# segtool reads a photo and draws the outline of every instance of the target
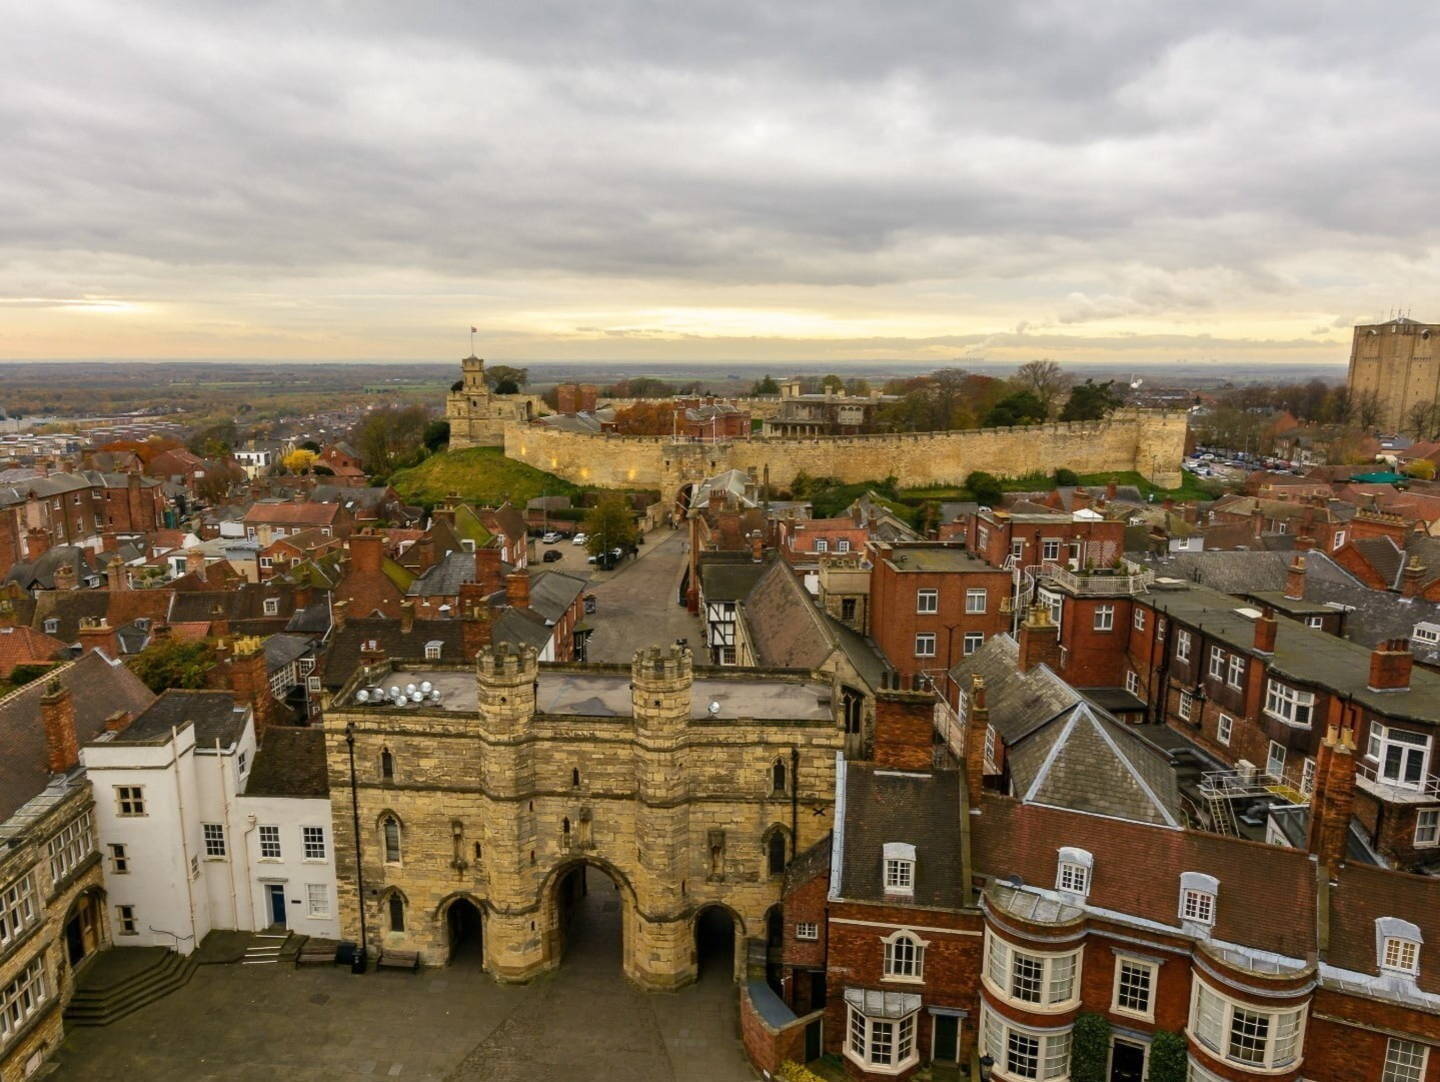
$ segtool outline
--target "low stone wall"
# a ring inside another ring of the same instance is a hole
[[[951,432],[804,438],[770,437],[715,443],[678,443],[662,437],[575,434],[530,425],[506,424],[504,438],[507,456],[579,483],[608,487],[659,487],[663,493],[730,468],[768,472],[773,485],[786,486],[801,472],[813,477],[833,477],[847,483],[894,476],[902,486],[955,485],[975,469],[1010,477],[1065,468],[1081,473],[1133,470],[1165,486],[1178,486],[1188,417],[1184,412],[1119,411],[1105,420]]]

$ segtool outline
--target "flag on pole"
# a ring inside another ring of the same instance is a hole
[[[478,329],[472,325],[470,328],[470,333],[473,334],[478,333]]]

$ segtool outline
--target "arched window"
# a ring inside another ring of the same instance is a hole
[[[777,830],[770,836],[767,845],[767,852],[768,870],[770,875],[778,875],[784,872],[786,865],[786,839],[783,831]]]
[[[886,977],[920,979],[923,973],[923,960],[925,943],[909,932],[900,931],[882,940],[884,946],[883,957],[883,972]]]
[[[562,821],[562,833],[567,836],[571,833],[571,823],[569,818],[565,817]]]
[[[384,849],[384,859],[385,863],[399,864],[401,860],[401,829],[399,821],[392,815],[387,815],[382,821],[382,834]]]
[[[576,768],[572,768],[572,777],[571,782],[572,788],[578,788],[580,785],[580,771]]]
[[[482,858],[482,847],[480,842],[476,841],[474,844],[474,859],[479,862]]]
[[[392,893],[388,899],[389,921],[391,932],[405,932],[405,901],[398,893]]]
[[[776,758],[771,770],[772,791],[776,793],[785,793],[787,788],[787,770],[783,760]]]
[[[380,763],[381,769],[382,780],[387,781],[393,781],[394,777],[394,758],[391,752],[387,748],[382,750]]]

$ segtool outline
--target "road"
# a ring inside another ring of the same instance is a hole
[[[637,558],[625,562],[613,572],[597,572],[593,578],[597,612],[586,620],[596,629],[590,637],[588,660],[596,662],[630,663],[636,649],[651,645],[670,643],[680,638],[688,639],[692,650],[701,650],[701,621],[675,602],[679,584],[687,558],[688,538],[684,531],[658,530],[648,534]]]

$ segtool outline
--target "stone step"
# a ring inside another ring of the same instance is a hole
[[[183,957],[172,951],[167,951],[158,964],[140,972],[121,982],[109,986],[77,989],[65,1012],[66,1021],[74,1025],[104,1026],[166,996],[187,984],[199,964],[193,957]]]

